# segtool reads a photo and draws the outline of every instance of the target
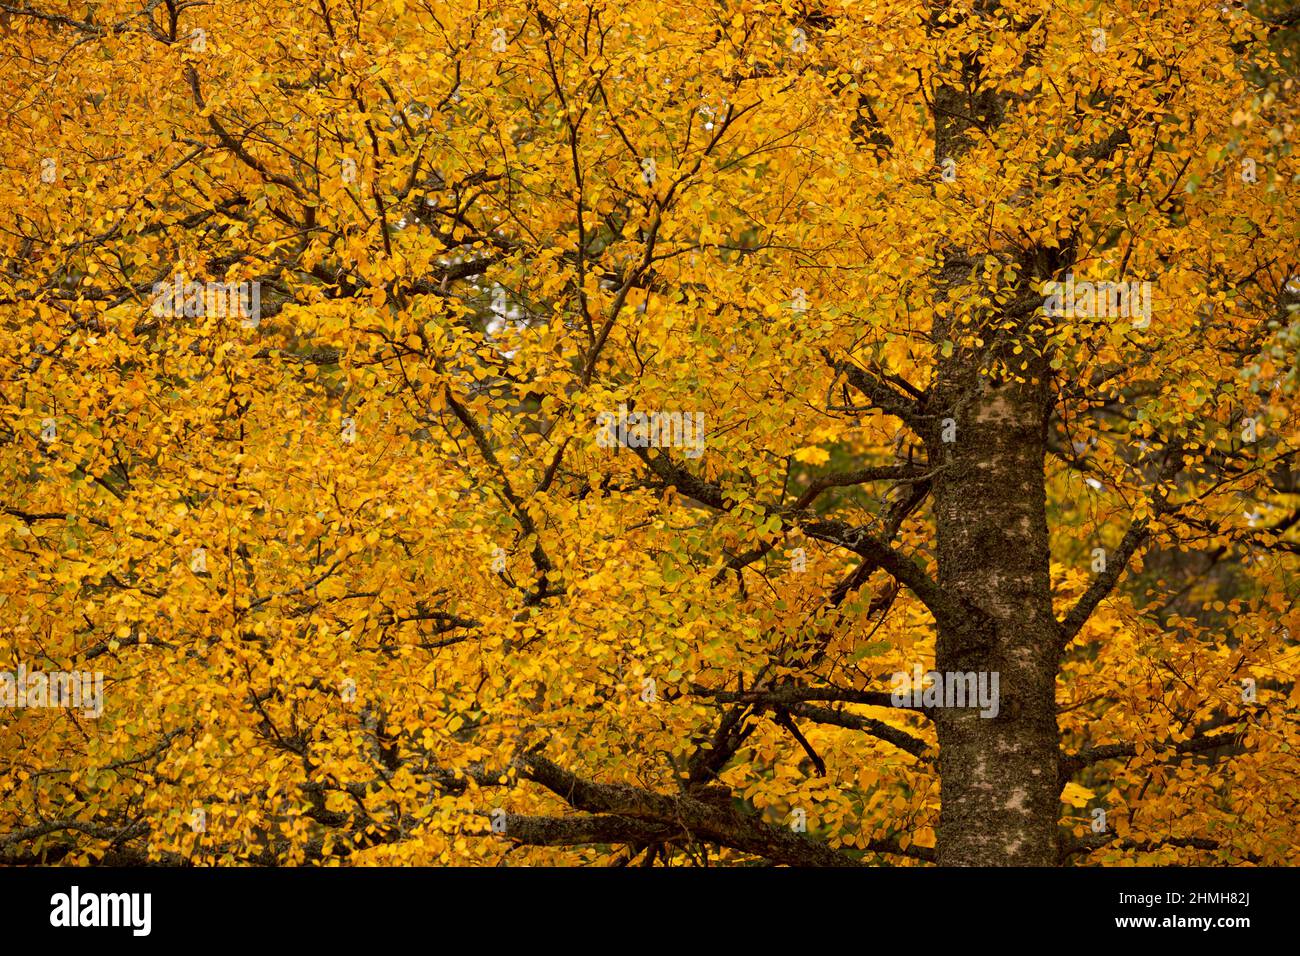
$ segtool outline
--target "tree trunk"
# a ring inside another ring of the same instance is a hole
[[[973,308],[966,291],[984,253],[949,247],[940,251],[933,341],[948,343],[949,355],[937,354],[938,372],[927,411],[934,417],[925,439],[930,461],[942,464],[932,486],[939,588],[969,613],[937,622],[936,671],[999,675],[999,707],[996,716],[982,716],[978,708],[939,708],[934,714],[940,751],[941,809],[935,856],[940,865],[1056,865],[1057,857],[1059,731],[1056,720],[1055,683],[1061,652],[1058,627],[1052,609],[1044,463],[1050,406],[1048,345],[1031,312],[1019,307],[1004,315]],[[970,147],[973,127],[986,135],[1001,123],[1006,103],[997,91],[979,88],[979,63],[974,57],[963,61],[964,82],[935,90],[935,163],[959,162]],[[1061,252],[1004,250],[1003,264],[1021,266],[1018,302],[1033,303],[1037,282],[1060,265]],[[976,5],[988,14],[995,2]]]
[[[940,672],[998,673],[1000,695],[997,716],[982,716],[978,708],[942,708],[936,713],[941,779],[941,816],[937,839],[937,862],[942,865],[1056,865],[1059,788],[1057,778],[1059,737],[1055,704],[1055,680],[1060,658],[1058,628],[1052,611],[1044,465],[1048,401],[1042,373],[1036,383],[981,384],[970,355],[952,360],[945,397],[951,402],[949,441],[931,444],[944,466],[934,481],[938,582],[945,592],[976,612],[966,621],[939,627],[935,668]]]

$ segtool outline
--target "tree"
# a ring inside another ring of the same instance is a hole
[[[1190,2],[556,3],[102,1],[1,4],[4,188],[0,238],[3,647],[13,673],[103,674],[102,706],[18,708],[0,717],[0,859],[210,862],[695,862],[813,864],[1295,863],[1297,778],[1296,398],[1300,253],[1295,215],[1293,11]]]

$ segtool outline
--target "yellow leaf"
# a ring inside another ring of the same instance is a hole
[[[1072,782],[1066,785],[1061,796],[1061,801],[1077,808],[1085,807],[1089,800],[1095,797],[1095,792]]]
[[[828,452],[821,448],[816,446],[807,446],[796,451],[794,454],[795,459],[806,464],[818,465],[823,464],[828,461],[830,456]]]

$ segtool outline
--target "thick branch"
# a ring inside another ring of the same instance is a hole
[[[1062,786],[1076,773],[1088,766],[1101,761],[1134,757],[1137,753],[1137,744],[1130,742],[1121,742],[1086,748],[1072,754],[1062,754],[1058,765],[1060,782]],[[1156,743],[1147,748],[1156,752],[1169,752],[1177,756],[1202,753],[1218,749],[1236,743],[1237,731],[1223,734],[1196,736],[1172,745]]]
[[[818,722],[861,731],[891,744],[922,760],[931,760],[930,748],[925,742],[903,731],[877,720],[838,710],[805,704],[792,704],[783,708],[789,714]]]
[[[854,866],[858,863],[852,858],[793,831],[771,825],[731,808],[701,801],[685,795],[665,795],[622,784],[601,784],[583,779],[535,753],[518,760],[521,775],[545,787],[560,796],[574,808],[597,814],[610,814],[656,824],[676,824],[694,838],[711,841],[768,859],[775,863],[799,866]]]
[[[684,835],[683,828],[674,825],[650,822],[617,815],[588,815],[565,817],[524,816],[507,814],[505,818],[505,834],[508,839],[531,846],[564,846],[580,844],[647,844],[664,842]]]
[[[1118,840],[1118,835],[1113,833],[1087,834],[1074,843],[1063,847],[1060,854],[1060,862],[1065,864],[1072,856],[1090,853],[1105,847],[1121,850],[1131,850],[1139,852],[1153,852],[1167,847],[1180,848],[1189,848],[1208,851],[1220,850],[1221,846],[1216,840],[1202,837],[1166,837],[1154,840]],[[1260,862],[1261,858],[1253,853],[1242,853],[1242,859],[1252,862]]]
[[[1058,623],[1061,646],[1067,645],[1074,639],[1100,603],[1110,594],[1136,551],[1147,541],[1149,522],[1144,517],[1130,526],[1116,551],[1107,556],[1106,570],[1100,573],[1076,603]]]

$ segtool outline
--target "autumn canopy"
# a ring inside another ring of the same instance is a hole
[[[878,2],[391,0],[5,0],[0,3],[0,862],[915,865],[919,864],[1300,863],[1300,499],[1296,394],[1300,379],[1296,9],[1199,0],[882,0]]]

